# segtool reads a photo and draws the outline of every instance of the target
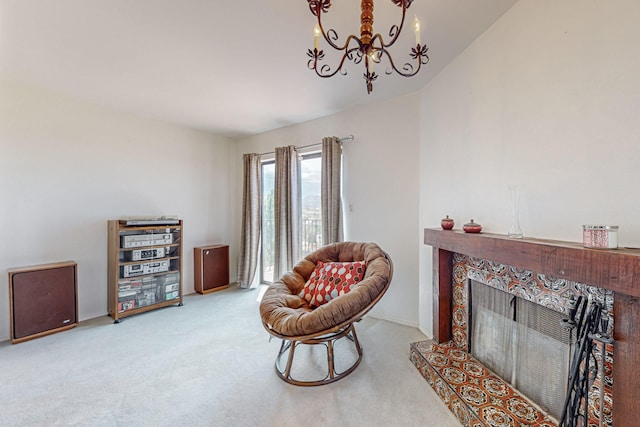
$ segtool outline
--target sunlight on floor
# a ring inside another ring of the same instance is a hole
[[[256,300],[257,302],[261,302],[262,299],[264,294],[268,288],[269,286],[270,285],[261,284],[258,288],[258,295]]]

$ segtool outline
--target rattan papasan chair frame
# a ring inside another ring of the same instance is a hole
[[[291,384],[303,386],[314,386],[328,384],[343,378],[355,370],[362,360],[363,352],[357,337],[354,324],[362,319],[384,295],[388,288],[393,274],[393,264],[390,256],[375,243],[341,242],[325,246],[308,255],[267,289],[260,304],[260,310],[263,326],[273,336],[282,340],[279,352],[276,358],[275,369],[280,378]],[[342,262],[365,261],[366,265],[364,276],[361,281],[351,287],[351,291],[315,308],[311,307],[300,294],[319,261],[325,262]],[[325,345],[327,354],[327,373],[324,378],[309,380],[294,379],[291,374],[296,347],[300,345]],[[337,372],[334,363],[334,343],[344,338],[351,342],[357,352],[357,360],[343,372]],[[281,360],[288,351],[288,356],[284,367]]]

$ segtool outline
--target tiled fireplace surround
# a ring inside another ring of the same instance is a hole
[[[640,290],[635,285],[640,278],[640,250],[601,250],[585,249],[578,243],[531,239],[509,239],[505,236],[489,234],[473,234],[435,229],[424,229],[424,243],[433,246],[434,340],[411,344],[411,360],[464,426],[505,425],[527,425],[552,426],[556,423],[533,406],[470,356],[466,351],[468,343],[468,321],[467,290],[469,278],[565,313],[570,296],[592,294],[616,320],[610,323],[615,341],[613,346],[607,346],[606,365],[604,426],[635,426],[638,418],[640,385],[638,370],[640,355],[640,316],[638,309]],[[590,402],[592,416],[589,425],[598,425],[598,383],[594,387]],[[613,369],[613,347],[615,347],[615,369]]]

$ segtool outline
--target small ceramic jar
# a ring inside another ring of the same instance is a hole
[[[441,221],[441,226],[443,230],[449,230],[453,229],[454,225],[454,220],[452,219],[447,215],[445,219],[444,217]]]
[[[479,224],[475,223],[473,219],[468,223],[464,224],[463,229],[466,233],[480,233],[483,227]]]

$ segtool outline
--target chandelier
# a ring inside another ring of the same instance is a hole
[[[343,75],[347,74],[345,63],[348,60],[356,64],[364,63],[365,71],[363,75],[368,93],[372,92],[374,82],[378,77],[374,65],[382,63],[383,57],[387,59],[390,66],[385,73],[389,75],[395,73],[405,77],[412,77],[420,71],[422,65],[427,64],[429,60],[427,46],[420,43],[420,21],[416,18],[414,22],[414,27],[416,38],[416,46],[411,48],[410,56],[414,63],[407,62],[398,68],[388,50],[397,40],[404,26],[406,11],[414,0],[390,0],[396,5],[402,9],[402,18],[399,25],[393,25],[389,31],[389,41],[385,42],[382,35],[378,33],[374,35],[373,31],[374,13],[374,0],[361,0],[361,20],[360,37],[353,35],[348,36],[343,45],[339,45],[337,32],[333,29],[325,31],[321,17],[323,13],[327,13],[331,5],[331,0],[307,0],[312,14],[317,17],[317,22],[314,28],[314,48],[308,50],[307,55],[311,58],[308,62],[308,67],[316,72],[318,76],[325,78],[332,77],[339,72]],[[319,39],[321,35],[330,47],[342,53],[342,57],[336,68],[332,69],[329,65],[320,63],[325,57],[324,51],[319,49]]]

